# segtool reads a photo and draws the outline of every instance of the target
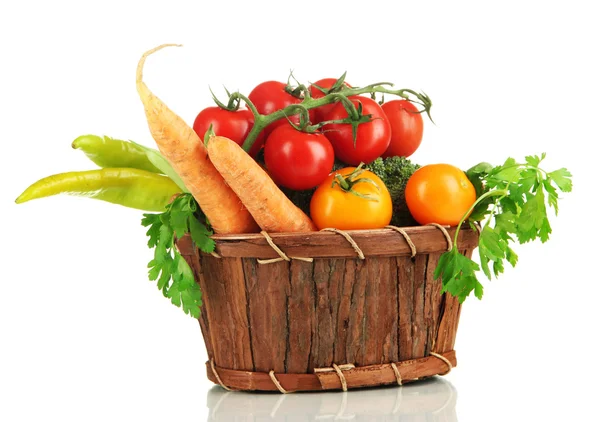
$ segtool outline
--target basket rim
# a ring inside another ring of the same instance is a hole
[[[416,248],[416,254],[441,253],[447,251],[451,245],[447,237],[453,238],[458,227],[410,226],[400,228],[403,234],[392,228],[343,231],[349,235],[365,256],[413,256]],[[338,233],[330,231],[316,231],[314,232],[279,233],[269,233],[268,237],[289,257],[308,258],[357,258],[357,250],[348,239]],[[281,257],[269,243],[264,234],[257,233],[247,234],[216,234],[210,237],[216,242],[215,252],[221,257],[271,259]],[[479,234],[467,225],[463,225],[460,230],[457,243],[459,250],[473,249],[477,246]],[[177,247],[182,255],[195,255],[195,251],[190,236],[187,235],[177,241]],[[415,249],[411,248],[410,242],[414,245]]]
[[[333,231],[312,231],[310,232],[292,232],[270,233],[268,234],[273,238],[301,238],[319,236],[338,236]],[[260,233],[249,233],[245,234],[214,234],[210,237],[216,241],[252,240],[262,239],[263,235]],[[393,232],[394,230],[390,228],[382,228],[378,229],[346,230],[343,231],[351,235],[362,235],[369,234],[376,235]],[[438,230],[436,227],[428,225],[418,225],[416,226],[401,226],[399,227],[409,234],[423,232],[435,232]],[[443,227],[449,230],[456,227],[455,226],[443,225]],[[469,226],[463,226],[461,229],[463,230]]]

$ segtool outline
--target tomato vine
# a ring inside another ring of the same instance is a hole
[[[348,123],[356,125],[371,121],[369,115],[362,115],[361,109],[356,107],[348,97],[364,94],[385,94],[397,96],[423,107],[418,113],[425,113],[432,121],[430,112],[432,104],[431,99],[423,92],[419,93],[411,89],[392,89],[393,84],[388,82],[380,82],[361,87],[350,87],[344,84],[345,72],[334,84],[335,89],[328,90],[323,97],[313,98],[308,88],[301,84],[295,87],[288,85],[286,92],[292,92],[302,98],[302,103],[292,104],[282,109],[266,115],[259,113],[256,107],[248,97],[238,92],[231,93],[226,90],[229,98],[227,104],[221,103],[213,93],[213,98],[219,107],[232,111],[237,110],[243,102],[254,115],[254,125],[244,141],[242,146],[244,150],[250,151],[259,134],[268,126],[276,121],[296,115],[300,115],[300,124],[296,127],[300,130],[314,131],[325,124],[338,123]],[[341,120],[324,122],[310,126],[309,110],[342,101],[348,112],[348,118]]]

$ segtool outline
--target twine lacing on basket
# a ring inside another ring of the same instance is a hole
[[[401,228],[396,226],[388,225],[389,226],[385,226],[385,227],[396,231],[402,235],[406,241],[411,250],[411,258],[415,256],[417,254],[417,250],[409,235],[407,234],[405,230]]]
[[[350,386],[380,385],[382,383],[364,384],[365,368],[369,371],[373,370],[382,377],[388,377],[389,372],[384,371],[385,364],[376,365],[372,368],[368,366],[361,368],[349,363],[338,365],[333,363],[331,367],[314,368],[313,372],[321,383],[321,388],[325,390],[338,389],[330,376],[323,377],[319,374],[328,373],[337,376],[341,386],[341,391],[347,392]],[[225,375],[231,379],[238,379],[249,376],[258,376],[254,380],[250,378],[250,384],[261,390],[273,390],[265,385],[263,376],[267,375],[275,388],[282,394],[287,394],[306,390],[306,378],[298,380],[295,376],[305,377],[305,374],[287,374],[289,381],[296,385],[297,389],[289,390],[283,387],[274,370],[270,370],[267,374],[261,373],[253,373],[245,371],[237,371],[237,376],[226,372]],[[428,372],[422,377],[418,376],[411,378],[403,378],[400,369],[401,364],[405,368],[409,364],[409,374],[419,363],[415,360],[411,360],[399,362],[391,362],[387,364],[392,370],[398,385],[403,386],[406,381],[414,381],[434,375],[446,376],[453,368],[451,361],[446,356],[430,351],[425,359],[433,357],[443,362],[447,367],[447,371],[442,373],[434,372]],[[238,391],[226,385],[217,370],[214,360],[210,358],[209,362],[215,382],[228,391]],[[434,368],[429,364],[430,371]],[[349,381],[345,376],[350,376]],[[389,383],[389,378],[384,382]],[[431,348],[435,346],[435,340]],[[357,369],[356,374],[352,371]]]
[[[329,231],[337,233],[343,236],[351,245],[356,252],[358,256],[361,260],[365,260],[365,255],[361,249],[352,237],[345,231],[333,228],[325,228],[320,231]],[[417,254],[417,250],[409,235],[405,230],[401,228],[396,226],[389,225],[385,227],[396,231],[402,235],[406,241],[411,251],[411,257],[413,257]],[[447,249],[448,251],[452,250],[453,246],[452,239],[447,230],[446,227],[436,223],[427,224],[433,226],[439,229],[443,234],[446,240],[447,244]]]
[[[302,261],[307,262],[313,262],[313,258],[307,257],[290,257],[285,254],[274,242],[270,235],[265,231],[260,232],[271,247],[279,256],[279,258],[265,259],[257,259],[258,264],[267,264],[284,261],[288,262],[293,259]],[[336,233],[341,235],[348,241],[355,251],[360,259],[363,260],[365,259],[365,255],[361,249],[351,236],[345,231],[333,228],[325,228],[320,231],[328,231]]]
[[[447,250],[450,251],[453,249],[453,242],[451,237],[446,229],[447,225],[446,227],[441,225],[437,223],[430,223],[426,225],[437,227],[435,228],[437,228],[442,232],[446,239],[447,243]],[[458,227],[457,230],[459,230]]]
[[[345,231],[334,228],[325,228],[320,231],[328,231],[340,234],[341,235],[348,241],[355,251],[360,259],[363,260],[365,259],[365,256],[363,252],[358,245],[350,235],[346,232]]]
[[[396,364],[396,363],[393,362],[389,364],[392,368],[394,372],[397,382],[399,386],[402,386],[402,381],[403,381],[399,370]]]
[[[270,372],[269,370],[269,375],[272,381],[276,387],[282,394],[286,394],[290,392],[286,391],[276,377],[274,372],[272,369]]]
[[[446,358],[440,354],[434,352],[430,352],[429,354],[441,360],[447,365],[448,369],[447,371],[438,375],[447,375],[452,369],[452,363]]]
[[[350,370],[355,368],[355,364],[348,364],[338,365],[333,362],[332,367],[318,368],[314,368],[314,373],[336,372],[339,378],[344,392],[348,391],[348,387],[346,379],[343,373],[346,370]]]
[[[265,231],[261,231],[260,233],[271,247],[279,256],[278,258],[264,259],[257,259],[258,264],[267,264],[285,261],[298,260],[306,262],[313,262],[313,258],[309,257],[290,257],[277,246],[271,236]],[[344,237],[352,247],[357,254],[359,259],[364,260],[365,258],[365,254],[350,234],[342,230],[334,228],[325,228],[320,231],[327,231],[336,233]],[[414,257],[417,253],[417,249],[415,245],[408,234],[403,228],[391,225],[388,225],[384,227],[393,230],[401,234],[406,241],[411,251],[411,257]],[[447,250],[450,251],[453,247],[452,239],[446,228],[447,226],[443,226],[437,223],[430,223],[426,225],[434,226],[439,229],[445,237],[447,244]],[[214,251],[210,254],[217,259],[222,257]],[[480,226],[477,226],[477,230],[481,230]]]
[[[210,359],[210,363],[211,369],[216,379],[221,387],[228,391],[235,391],[225,385],[222,381],[217,371],[214,363],[214,359]]]
[[[302,261],[307,262],[313,262],[313,258],[297,257],[288,257],[274,242],[270,235],[266,231],[261,231],[260,234],[264,236],[267,242],[271,247],[279,256],[279,258],[267,259],[257,259],[258,264],[267,264],[284,261],[288,262],[293,259]]]
[[[446,375],[451,372],[451,371],[453,367],[451,362],[446,358],[440,354],[430,351],[429,355],[433,356],[441,360],[447,365],[448,369],[445,373],[438,375]],[[432,350],[435,348],[435,344],[436,342],[434,337],[431,347],[431,351]]]

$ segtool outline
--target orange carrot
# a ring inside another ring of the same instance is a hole
[[[305,213],[293,204],[277,186],[263,169],[235,142],[225,137],[215,136],[210,139],[207,146],[209,158],[228,184],[239,197],[262,229],[268,232],[304,232],[317,230],[315,225]]]
[[[258,227],[250,214],[233,191],[228,187],[223,178],[208,159],[206,148],[194,130],[180,117],[171,110],[157,97],[152,93],[142,79],[144,66],[146,58],[153,53],[167,46],[177,46],[173,44],[165,44],[150,50],[143,54],[137,66],[136,79],[137,90],[144,107],[150,131],[160,151],[181,178],[183,182],[198,203],[210,222],[213,229],[216,233],[248,233],[258,231]]]

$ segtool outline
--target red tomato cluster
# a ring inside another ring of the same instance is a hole
[[[414,153],[421,143],[423,131],[423,121],[421,115],[413,104],[406,100],[395,100],[379,105],[375,100],[365,96],[350,96],[350,100],[357,110],[361,110],[361,116],[371,116],[360,123],[326,123],[350,118],[344,102],[340,101],[308,110],[311,124],[325,123],[318,132],[309,133],[298,130],[291,123],[298,125],[300,120],[297,114],[279,119],[265,128],[249,152],[253,157],[264,147],[265,164],[271,176],[279,185],[296,190],[304,190],[314,188],[323,182],[331,172],[335,158],[353,167],[361,163],[367,164],[378,158],[398,155],[407,157]],[[216,107],[209,107],[198,114],[194,123],[194,130],[202,138],[211,125],[215,134],[227,137],[242,145],[254,123],[254,117],[248,109],[229,111]],[[285,82],[267,81],[256,86],[248,96],[260,114],[267,115],[294,104],[302,103],[302,99],[287,91]],[[338,79],[326,78],[313,83],[309,88],[312,98],[321,98],[331,91]],[[345,83],[338,90],[352,85]]]

